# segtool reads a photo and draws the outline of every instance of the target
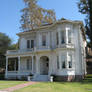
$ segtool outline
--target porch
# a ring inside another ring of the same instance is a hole
[[[5,78],[8,79],[20,79],[24,77],[27,78],[27,75],[28,77],[31,73],[33,76],[34,80],[38,80],[37,77],[39,78],[39,76],[44,77],[43,79],[48,77],[49,79],[50,71],[50,67],[49,69],[50,64],[49,61],[49,57],[45,56],[39,56],[35,55],[37,56],[30,55],[28,56],[15,56],[17,57],[13,56],[7,56],[6,59],[6,69]]]

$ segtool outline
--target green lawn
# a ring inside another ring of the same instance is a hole
[[[87,84],[83,83],[73,82],[72,83],[64,82],[54,82],[52,83],[48,82],[44,82],[42,83],[34,84],[24,88],[14,91],[15,92],[92,92],[92,83],[85,83]]]
[[[27,87],[14,91],[15,92],[92,92],[92,75],[87,75],[85,79],[86,80],[84,80],[81,82],[52,82],[54,83],[47,82],[43,82],[31,85]]]
[[[25,83],[27,81],[1,81],[0,79],[0,90],[3,89],[11,87],[22,83]]]
[[[15,92],[92,92],[92,75],[89,75],[85,78],[86,79],[81,82],[56,82],[50,83],[52,82],[42,82],[28,86],[29,87],[25,87],[21,89],[14,91]],[[0,89],[8,88],[14,86],[18,84],[25,83],[27,82],[25,81],[0,81]]]

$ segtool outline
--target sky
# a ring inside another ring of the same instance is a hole
[[[1,0],[0,3],[0,32],[4,33],[9,36],[12,40],[12,43],[16,43],[18,40],[18,36],[15,34],[21,32],[19,27],[21,26],[20,21],[21,17],[21,13],[20,10],[24,8],[24,4],[23,0]],[[59,19],[63,17],[64,18],[71,20],[80,20],[84,22],[85,16],[78,12],[78,9],[77,4],[78,0],[39,0],[38,4],[42,7],[48,9],[54,9],[54,10],[56,13],[56,18]]]

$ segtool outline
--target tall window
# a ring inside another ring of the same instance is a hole
[[[30,61],[31,60],[27,59],[27,70],[31,69],[30,68]]]
[[[56,42],[57,40],[56,44],[58,45],[59,44],[58,33],[57,31],[56,33]]]
[[[42,35],[42,46],[46,46],[46,35]]]
[[[68,57],[69,59],[68,64],[68,68],[72,68],[72,55],[69,55]]]
[[[64,44],[65,42],[65,32],[63,31],[61,31],[61,44]]]
[[[71,30],[68,30],[68,43],[71,43]]]
[[[29,60],[31,59],[27,59],[27,64],[26,68],[27,66],[27,70],[32,70],[32,61]]]
[[[34,48],[34,40],[31,40],[31,48]]]
[[[65,61],[62,62],[62,67],[63,69],[66,68]]]
[[[8,61],[8,70],[11,71],[18,71],[18,58],[9,58]]]
[[[62,63],[62,68],[66,68],[65,60],[65,56],[64,55],[61,57]]]
[[[59,56],[57,56],[57,69],[60,69],[59,64]]]
[[[30,40],[27,40],[27,47],[29,50],[30,46]]]

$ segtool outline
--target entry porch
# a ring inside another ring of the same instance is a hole
[[[52,70],[51,67],[52,66],[51,62],[51,58],[48,56],[41,56],[33,55],[29,55],[27,56],[7,56],[6,59],[6,69],[5,78],[8,79],[16,79],[27,78],[27,76],[32,75],[33,75],[34,80],[39,80],[36,78],[42,77],[42,75],[45,79],[47,75],[48,79],[50,75]]]

